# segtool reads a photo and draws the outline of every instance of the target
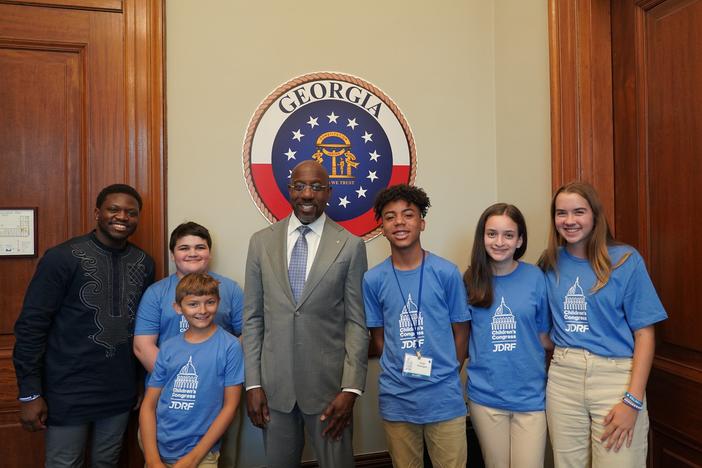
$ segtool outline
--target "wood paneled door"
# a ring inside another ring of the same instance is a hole
[[[0,207],[36,207],[38,214],[38,254],[36,258],[0,258],[0,441],[0,465],[7,467],[43,467],[43,435],[24,432],[18,424],[17,392],[11,358],[14,343],[13,326],[20,310],[24,292],[39,259],[46,249],[68,238],[91,230],[94,223],[92,213],[96,195],[103,186],[124,181],[136,187],[144,198],[145,204],[137,234],[132,240],[155,257],[159,275],[163,274],[165,263],[164,229],[165,223],[164,154],[163,5],[161,0],[78,0],[0,1]]]
[[[702,208],[700,192],[702,185],[702,0],[550,0],[552,85],[553,177],[554,186],[575,177],[591,181],[605,197],[618,239],[638,247],[646,260],[651,276],[670,318],[657,327],[657,349],[647,394],[651,419],[649,465],[655,467],[702,467],[702,314],[698,313],[702,266]]]

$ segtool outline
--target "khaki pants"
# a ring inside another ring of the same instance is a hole
[[[528,412],[515,412],[491,408],[469,401],[470,417],[478,437],[486,468],[543,468],[547,433],[546,416],[544,411]]]
[[[197,466],[199,468],[217,468],[218,463],[219,453],[217,452],[209,452],[201,461]],[[164,463],[169,468],[171,468],[175,465],[173,464]]]
[[[465,415],[451,420],[425,424],[417,424],[402,422],[383,421],[388,449],[391,456],[394,468],[423,468],[424,442],[426,440],[427,448],[434,468],[465,468],[467,459],[467,444]]]
[[[209,452],[201,461],[197,466],[197,468],[218,468],[219,452]],[[140,428],[137,431],[137,438],[138,444],[143,453],[144,451],[140,432]],[[174,464],[164,463],[168,468],[172,468]],[[146,463],[143,468],[147,468]]]
[[[557,347],[552,358],[547,386],[546,411],[556,467],[611,467],[621,468],[646,466],[647,442],[649,423],[645,396],[643,409],[638,413],[631,447],[622,446],[619,452],[607,451],[600,438],[604,430],[604,419],[611,409],[622,400],[630,382],[632,358],[615,359],[598,356],[582,349]]]

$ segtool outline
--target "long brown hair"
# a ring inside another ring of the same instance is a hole
[[[489,257],[485,248],[485,226],[489,217],[497,215],[507,215],[517,226],[518,230],[517,235],[522,238],[522,244],[515,251],[512,259],[517,260],[523,256],[527,248],[527,231],[524,217],[516,206],[504,203],[498,203],[490,206],[481,215],[477,223],[471,255],[471,263],[464,275],[464,281],[467,291],[469,304],[482,308],[489,307],[493,301],[493,275]]]
[[[625,254],[613,267],[608,251],[608,246],[617,244],[612,234],[606,218],[602,204],[596,191],[592,185],[581,181],[574,181],[561,186],[553,195],[550,212],[551,222],[547,247],[537,262],[538,266],[544,271],[552,270],[558,274],[557,262],[560,247],[564,246],[566,242],[556,229],[555,222],[556,198],[562,193],[570,193],[579,195],[589,204],[593,215],[593,228],[587,240],[586,251],[587,259],[598,280],[592,289],[593,293],[605,286],[609,280],[612,270],[624,263],[630,254]]]

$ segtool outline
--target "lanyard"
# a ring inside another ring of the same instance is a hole
[[[420,347],[418,337],[418,328],[419,314],[421,310],[422,293],[423,283],[423,275],[426,255],[423,249],[422,251],[422,259],[420,271],[420,277],[418,297],[417,308],[417,325],[414,321],[408,307],[407,311],[409,319],[413,329],[416,346],[416,354],[418,358],[421,358]],[[407,299],[403,292],[394,264],[391,258],[391,264],[394,276],[400,293],[402,298],[402,303],[405,304]]]

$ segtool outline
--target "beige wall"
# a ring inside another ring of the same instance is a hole
[[[545,0],[443,0],[439,2],[404,0],[337,2],[310,0],[305,2],[208,0],[204,1],[167,0],[168,170],[168,228],[190,218],[207,226],[214,233],[214,270],[242,282],[249,235],[267,224],[249,198],[241,169],[241,145],[250,116],[271,90],[292,77],[315,71],[339,71],[359,76],[378,86],[400,106],[413,130],[417,145],[418,169],[416,184],[425,188],[433,201],[422,245],[464,267],[467,263],[476,219],[485,207],[498,200],[512,201],[525,211],[531,230],[528,260],[534,260],[543,246],[550,179],[549,174],[547,9]],[[377,362],[370,362],[368,391],[357,405],[355,447],[359,454],[386,449],[377,414]],[[263,465],[259,433],[248,425],[244,435],[243,466]],[[367,244],[371,267],[388,255],[386,240],[379,238]]]
[[[551,192],[550,179],[550,130],[548,60],[548,31],[547,2],[543,0],[496,0],[495,5],[495,90],[497,192],[499,201],[513,203],[523,211],[528,224],[528,249],[524,260],[535,262],[546,244],[548,221],[548,206]]]

